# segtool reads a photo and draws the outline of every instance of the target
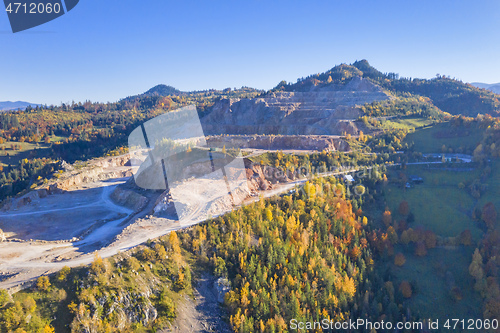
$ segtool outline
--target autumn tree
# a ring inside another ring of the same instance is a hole
[[[481,217],[482,219],[485,223],[488,228],[494,228],[497,218],[497,213],[494,204],[491,202],[489,202],[483,207]]]
[[[37,280],[36,285],[38,290],[43,291],[47,291],[51,284],[48,277],[46,276],[40,276]]]
[[[399,206],[399,213],[402,215],[407,216],[409,213],[409,205],[407,201],[402,201]]]
[[[43,333],[54,333],[55,331],[53,327],[49,325],[46,325],[43,330]]]
[[[388,230],[387,228],[387,232],[388,240],[393,244],[399,243],[398,242],[398,236],[393,226],[389,226]]]
[[[405,281],[402,281],[399,287],[399,289],[404,297],[406,298],[410,298],[412,295],[412,289],[411,285],[408,281],[404,280]]]
[[[399,253],[395,256],[394,263],[397,266],[403,266],[405,264],[406,260],[405,256],[401,253]]]
[[[181,250],[180,248],[180,244],[177,233],[174,231],[172,231],[169,235],[169,241],[172,251],[176,254],[180,254]]]
[[[469,271],[470,275],[474,278],[476,282],[474,287],[477,292],[483,293],[486,289],[486,282],[483,265],[483,259],[478,249],[476,249],[473,255],[473,258],[471,263],[469,267]]]
[[[411,239],[410,234],[410,230],[412,229],[406,229],[408,230],[404,230],[401,235],[400,240],[401,243],[406,245],[410,243]]]
[[[102,274],[106,271],[106,268],[103,260],[96,250],[94,256],[94,260],[91,265],[90,270],[97,276],[101,275]]]
[[[62,281],[66,280],[67,277],[71,270],[71,268],[67,266],[64,266],[57,274],[57,279],[58,281]]]
[[[392,221],[392,216],[390,211],[388,210],[386,210],[383,214],[382,219],[384,223],[388,228]]]

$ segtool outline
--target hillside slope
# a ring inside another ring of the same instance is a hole
[[[499,114],[500,110],[500,103],[499,96],[489,91],[478,88],[470,84],[444,76],[439,75],[432,79],[404,78],[395,73],[382,73],[371,66],[365,59],[352,64],[357,70],[361,71],[364,78],[372,79],[386,89],[394,93],[404,95],[408,94],[419,95],[430,98],[435,106],[439,107],[443,111],[456,115],[460,114],[468,116],[475,116],[478,114],[489,114],[494,116]]]

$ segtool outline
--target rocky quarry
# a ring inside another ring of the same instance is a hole
[[[366,79],[356,77],[344,85],[338,85],[332,84],[325,87],[314,87],[309,91],[279,92],[271,92],[262,97],[250,99],[222,99],[215,104],[209,114],[202,118],[202,125],[206,135],[216,135],[220,134],[243,135],[255,134],[268,135],[341,135],[348,134],[355,135],[359,132],[355,121],[361,114],[358,106],[377,101],[387,100],[392,98],[377,85]]]

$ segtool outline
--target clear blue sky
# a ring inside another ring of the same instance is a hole
[[[0,100],[23,100],[40,103],[57,104],[74,100],[111,101],[142,92],[159,83],[168,84],[182,90],[195,90],[247,86],[269,90],[281,80],[294,81],[299,77],[325,71],[337,64],[364,59],[383,72],[397,72],[404,76],[428,78],[438,73],[452,76],[468,82],[477,81],[491,83],[500,81],[500,1],[422,1],[400,0],[396,1],[236,0],[227,1],[209,0],[198,1],[136,0],[82,0],[71,12],[53,21],[25,32],[12,34],[5,11],[0,12]]]

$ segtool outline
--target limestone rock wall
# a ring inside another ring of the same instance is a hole
[[[356,77],[343,87],[334,86],[315,89],[307,92],[272,92],[261,98],[249,99],[224,99],[216,103],[210,113],[202,119],[202,124],[205,134],[255,134],[310,135],[340,135],[345,132],[354,135],[358,132],[353,120],[357,119],[361,114],[358,106],[377,101],[391,99],[380,87],[368,80]]]

